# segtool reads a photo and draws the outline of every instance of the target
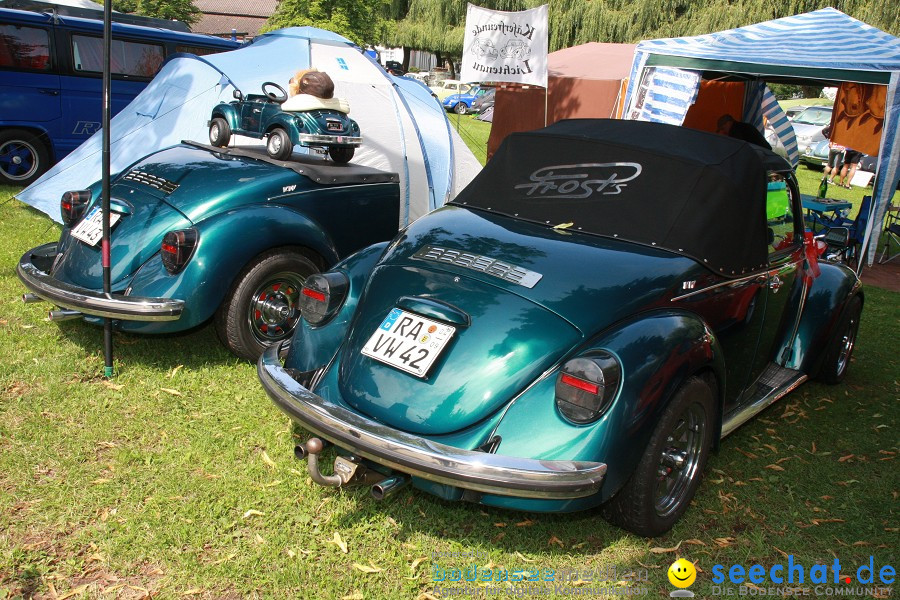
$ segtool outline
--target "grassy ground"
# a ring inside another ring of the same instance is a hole
[[[490,133],[491,124],[475,119],[475,115],[464,115],[450,114],[449,118],[451,125],[459,134],[482,165],[486,163],[487,145],[488,137]]]
[[[649,597],[666,596],[672,589],[664,572],[678,556],[694,561],[700,573],[692,588],[698,597],[710,597],[713,565],[785,564],[787,555],[808,566],[840,559],[843,575],[850,575],[873,554],[875,566],[898,564],[898,441],[896,325],[900,320],[900,295],[868,288],[858,347],[847,381],[836,388],[808,383],[725,440],[691,509],[671,533],[657,540],[639,539],[607,524],[594,512],[571,515],[524,514],[444,502],[410,489],[383,503],[376,503],[361,489],[338,492],[313,485],[291,454],[292,428],[259,387],[253,365],[235,359],[219,345],[210,326],[181,335],[161,337],[115,336],[116,379],[102,380],[101,331],[79,322],[51,323],[45,320],[47,305],[22,303],[14,265],[26,248],[58,238],[58,228],[45,217],[11,199],[0,208],[0,598],[421,598],[439,597],[432,580],[436,569],[504,567],[511,570],[603,569],[609,586],[620,588],[636,575]],[[478,559],[434,559],[431,552],[481,552]],[[567,587],[545,597],[563,597],[599,583]],[[505,584],[506,596],[535,590],[520,584]],[[0,202],[15,190],[0,187]]]

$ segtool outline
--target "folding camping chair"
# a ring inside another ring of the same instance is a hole
[[[881,256],[878,262],[882,264],[889,262],[900,255],[900,206],[895,206],[891,203],[886,210],[887,217],[885,223],[885,227],[882,235],[884,240],[884,248]],[[897,247],[893,251],[892,247]]]
[[[845,261],[849,265],[851,261],[856,262],[854,266],[858,266],[862,249],[862,244],[864,240],[871,207],[872,197],[866,194],[862,200],[858,214],[855,220],[846,220],[846,225],[850,231],[848,253],[845,254]]]
[[[837,218],[832,221],[829,229],[836,228],[847,228],[849,232],[848,239],[840,252],[834,254],[840,256],[840,259],[849,266],[858,266],[859,262],[859,255],[862,250],[862,246],[871,208],[871,196],[868,195],[863,197],[857,217],[853,220],[842,217]]]

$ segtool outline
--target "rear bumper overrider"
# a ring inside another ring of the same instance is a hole
[[[298,383],[282,365],[279,359],[279,345],[265,351],[258,361],[258,375],[265,390],[276,405],[301,426],[319,436],[362,457],[395,470],[433,482],[488,494],[541,499],[573,499],[595,495],[602,485],[608,467],[602,463],[585,461],[539,460],[460,449],[392,428],[322,398]]]
[[[64,308],[75,310],[87,315],[124,320],[149,321],[168,321],[180,319],[184,304],[183,300],[109,294],[59,281],[48,273],[48,266],[56,255],[57,243],[49,243],[31,249],[22,256],[17,266],[17,274],[25,286],[33,293],[41,298]]]

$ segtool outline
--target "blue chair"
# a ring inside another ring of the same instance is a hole
[[[900,255],[900,206],[889,205],[886,212],[888,216],[885,223],[885,228],[882,234],[884,241],[884,248],[881,256],[879,260],[879,264],[883,264],[889,262]],[[896,250],[892,250],[892,246],[896,246]]]
[[[852,261],[857,265],[859,264],[859,255],[862,250],[862,244],[864,240],[870,213],[872,198],[867,195],[863,197],[857,217],[853,220],[843,219],[844,223],[840,225],[848,227],[850,234],[848,251],[845,255],[845,259],[848,264]]]

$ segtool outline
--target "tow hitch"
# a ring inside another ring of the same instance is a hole
[[[409,483],[409,476],[399,474],[386,477],[382,474],[368,469],[362,462],[360,458],[353,456],[337,456],[334,462],[332,475],[324,475],[319,468],[319,455],[326,446],[326,442],[314,437],[303,444],[295,446],[294,451],[295,457],[301,460],[306,459],[308,472],[312,480],[319,485],[330,487],[345,487],[361,485],[372,485],[371,492],[376,499],[381,500],[391,495]]]

